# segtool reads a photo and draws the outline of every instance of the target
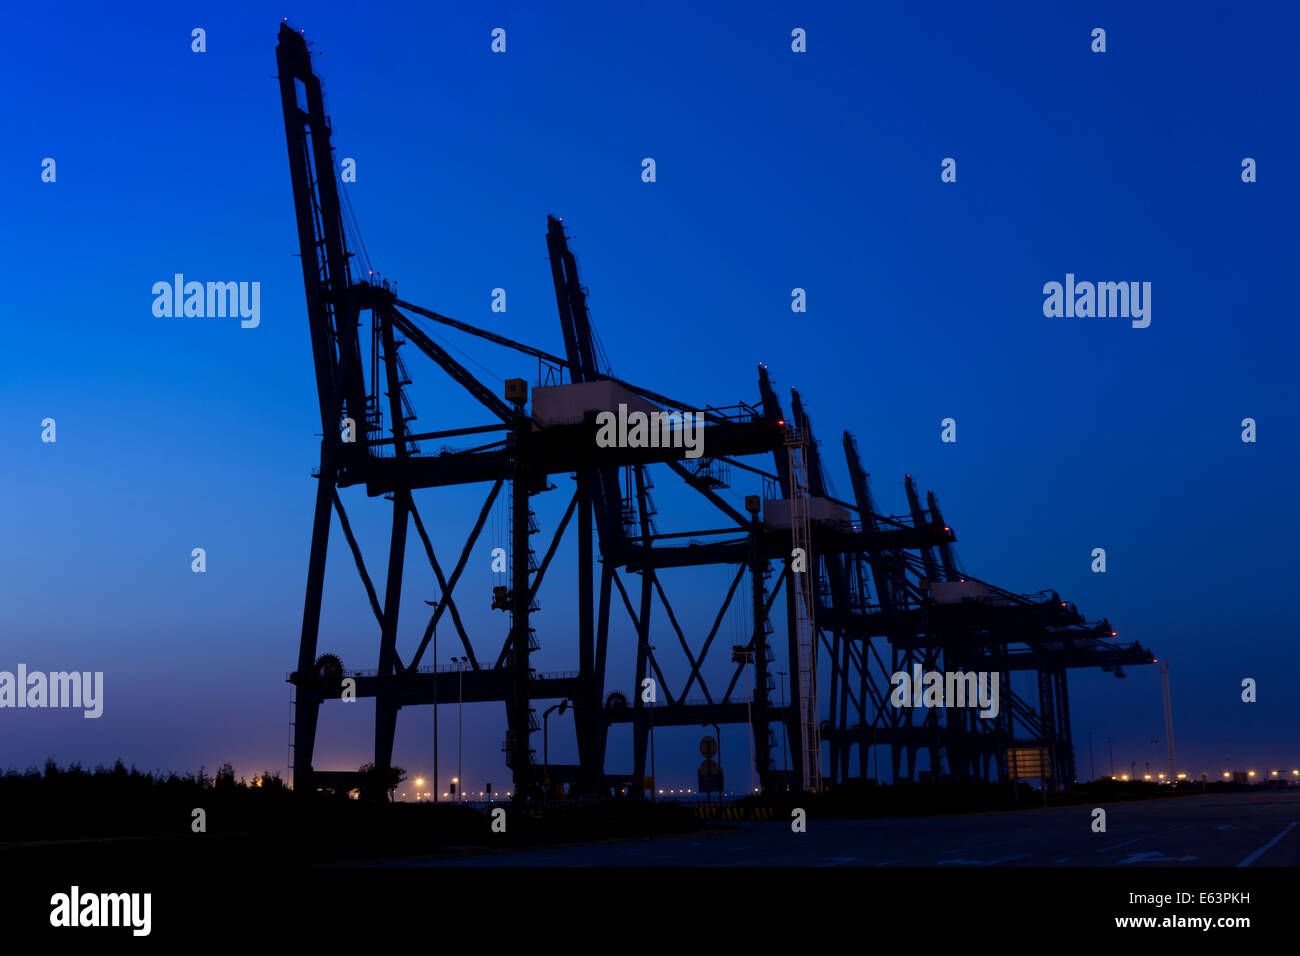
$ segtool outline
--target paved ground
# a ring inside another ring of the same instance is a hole
[[[744,823],[730,831],[646,840],[482,854],[452,859],[431,859],[413,864],[432,866],[930,866],[959,867],[988,866],[1300,866],[1300,791],[1197,796],[1107,805],[1106,833],[1091,832],[1092,806],[1083,806],[987,815],[854,820],[809,821],[807,833],[795,834],[788,823]]]

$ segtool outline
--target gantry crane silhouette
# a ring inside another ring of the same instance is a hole
[[[375,701],[374,765],[390,768],[399,710],[454,701],[504,703],[508,730],[503,747],[517,802],[540,797],[544,783],[532,744],[537,700],[571,700],[579,763],[548,766],[549,785],[566,784],[574,794],[644,796],[650,728],[748,723],[753,730],[755,771],[763,790],[842,784],[855,768],[865,777],[874,747],[888,748],[893,780],[915,777],[918,753],[927,751],[932,774],[1005,780],[1007,747],[1035,744],[1049,748],[1056,786],[1073,781],[1066,668],[1148,663],[1154,658],[1140,644],[1114,644],[1109,622],[1091,624],[1053,592],[1021,596],[980,582],[958,568],[951,546],[956,539],[931,492],[923,508],[909,475],[905,516],[878,515],[853,437],[843,436],[854,501],[831,498],[818,445],[797,391],[787,419],[764,365],[758,369],[759,401],[718,407],[686,403],[615,377],[599,355],[584,288],[562,221],[548,216],[546,238],[564,353],[554,354],[400,299],[386,281],[355,275],[322,90],[303,34],[284,23],[276,53],[322,433],[306,591],[294,685],[293,770],[295,791],[355,788],[360,774],[314,767],[320,707],[339,699],[346,680],[357,697]],[[983,722],[968,711],[902,710],[888,706],[888,674],[913,665],[1037,673],[1040,709],[1032,710],[1003,684],[1003,714]],[[318,649],[328,545],[336,516],[376,621],[377,668],[346,672],[338,656]],[[504,635],[470,635],[457,606],[457,588],[495,502],[509,489],[509,585],[495,589],[491,605],[509,616]],[[705,458],[687,459],[681,447],[602,448],[595,440],[597,413],[618,403],[703,416]],[[577,536],[577,591],[565,603],[577,625],[554,636],[578,661],[573,670],[540,674],[530,663],[540,645],[532,617],[547,570],[567,532]],[[400,350],[409,344],[484,408],[487,421],[418,432],[406,387],[413,382]],[[539,386],[531,395],[524,379],[507,380],[501,396],[485,386],[418,324],[428,321],[512,350],[539,362]],[[489,489],[475,522],[451,570],[439,561],[415,493],[470,483]],[[694,647],[668,598],[662,571],[707,566],[736,568],[712,627]],[[419,641],[407,655],[398,646],[407,538],[413,528],[441,591]],[[391,530],[382,593],[376,589],[340,493],[355,486],[391,503]],[[660,532],[651,496],[653,464],[713,505],[726,527]],[[733,652],[730,684],[720,694],[706,683],[705,662],[718,656],[718,629],[747,575],[750,634]],[[615,602],[627,612],[636,640],[631,694],[608,687],[607,662]],[[531,541],[541,530],[529,502],[556,487],[555,476],[573,476],[575,489],[539,563]],[[449,616],[468,665],[462,673],[423,664],[435,627]],[[683,655],[686,678],[676,690],[651,638],[655,629],[674,638]],[[631,724],[631,760],[617,772],[606,771],[608,730]],[[763,487],[740,511],[720,495],[734,469]],[[971,582],[984,590],[956,604],[935,600],[935,582]],[[777,768],[775,730],[782,725],[803,756],[789,771]],[[487,444],[426,454],[422,441],[487,438]],[[778,658],[792,677],[792,701],[772,700]],[[786,640],[777,647],[771,618],[783,598]],[[745,666],[754,667],[750,696],[736,696]],[[635,692],[648,678],[658,682],[660,701]],[[773,472],[741,460],[771,453]],[[829,671],[826,719],[817,676]],[[807,552],[805,570],[790,560],[796,546]]]

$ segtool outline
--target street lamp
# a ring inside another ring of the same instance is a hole
[[[745,669],[747,685],[747,716],[751,757],[750,761],[751,779],[751,791],[758,792],[754,784],[754,748],[755,744],[754,739],[752,716],[752,693],[750,677],[750,671]],[[734,645],[732,649],[732,662],[744,665],[754,663],[754,651],[742,645]]]
[[[569,704],[568,700],[564,699],[559,704],[553,705],[543,713],[544,737],[544,760],[543,799],[544,805],[548,798],[550,784],[549,775],[548,719],[551,713],[558,709],[561,716],[564,714]]]
[[[469,657],[452,657],[451,662],[456,665],[458,673],[458,780],[462,774],[463,768],[462,760],[463,750],[463,677],[464,665],[469,664]],[[459,795],[463,800],[463,789]]]
[[[433,779],[435,783],[433,794],[435,804],[438,800],[438,794],[436,782],[439,777],[438,749],[439,745],[438,720],[438,682],[436,622],[437,614],[436,610],[430,624],[432,635],[432,658],[434,662],[433,671],[434,739],[433,753],[434,763],[434,770]],[[439,602],[426,600],[425,604],[436,608]]]
[[[650,722],[649,732],[650,738],[651,764],[651,778],[653,784],[657,784],[656,764],[655,759],[654,726],[653,720],[654,718],[654,701],[651,701],[649,714]],[[652,785],[652,802],[657,802],[656,788]],[[651,654],[655,651],[655,646],[647,645],[647,651]]]

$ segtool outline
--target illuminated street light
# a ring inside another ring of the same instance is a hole
[[[1248,776],[1250,777],[1254,777],[1255,775],[1255,771],[1251,770],[1253,771],[1248,771]]]

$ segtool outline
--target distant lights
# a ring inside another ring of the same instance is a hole
[[[1227,771],[1223,772],[1223,776],[1225,779],[1231,777],[1231,773]]]
[[[1248,775],[1249,777],[1253,777],[1256,775],[1254,770],[1248,771]]]

